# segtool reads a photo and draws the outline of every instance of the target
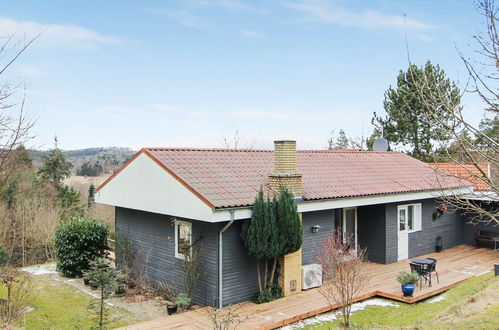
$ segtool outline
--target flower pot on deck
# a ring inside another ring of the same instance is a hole
[[[167,311],[168,315],[171,315],[176,313],[178,308],[178,306],[176,305],[167,305]]]
[[[415,284],[403,284],[401,285],[402,291],[405,297],[412,297],[413,294],[415,289]]]

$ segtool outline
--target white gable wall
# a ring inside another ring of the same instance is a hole
[[[110,205],[175,216],[205,221],[212,221],[213,215],[212,209],[160,166],[143,152],[138,157],[131,162],[101,189],[96,194],[95,198],[96,202]]]

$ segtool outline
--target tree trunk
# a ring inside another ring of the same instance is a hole
[[[101,285],[101,294],[100,311],[100,318],[99,323],[100,329],[103,329],[103,324],[104,306],[104,286],[102,282]]]
[[[258,280],[259,292],[260,292],[264,291],[262,289],[261,276],[260,272],[259,259],[256,260],[257,274]]]
[[[264,284],[265,288],[268,288],[268,284],[267,280],[268,276],[268,260],[269,259],[265,258],[265,267],[264,280]]]
[[[277,258],[274,258],[273,260],[272,271],[271,269],[271,274],[270,278],[269,283],[272,285],[274,281],[275,274],[277,263]]]

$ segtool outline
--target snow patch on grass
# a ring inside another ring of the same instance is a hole
[[[297,323],[282,327],[281,329],[286,330],[299,329],[309,325],[315,325],[327,322],[333,321],[341,317],[341,312],[339,311],[330,313],[324,314],[310,318],[304,320]],[[357,303],[353,304],[351,308],[351,313],[362,310],[369,306],[393,307],[398,308],[401,306],[385,300],[375,298],[367,300]]]
[[[430,303],[436,303],[442,301],[446,299],[446,295],[444,294],[442,294],[438,296],[431,299],[426,302]]]
[[[57,273],[55,264],[44,264],[46,265],[33,266],[22,268],[22,271],[29,273],[31,275],[38,276],[36,275],[52,274]]]

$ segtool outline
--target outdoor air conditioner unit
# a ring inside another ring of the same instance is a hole
[[[302,266],[302,289],[305,290],[312,288],[321,286],[322,284],[322,265],[320,264],[308,264],[310,265],[306,265]]]

